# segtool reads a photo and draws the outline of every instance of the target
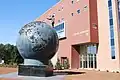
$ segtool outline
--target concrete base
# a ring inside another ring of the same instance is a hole
[[[45,65],[38,66],[32,65],[19,65],[18,70],[18,75],[23,76],[32,76],[43,77],[52,76],[53,74],[53,69]]]

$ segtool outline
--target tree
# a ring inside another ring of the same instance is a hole
[[[15,47],[15,52],[16,54],[15,63],[19,64],[24,62],[24,60],[21,55],[20,55],[16,46]]]
[[[4,48],[5,48],[5,52],[4,56],[5,54],[4,58],[5,64],[7,64],[11,63],[12,65],[12,59],[14,54],[12,54],[13,48],[13,46],[9,44],[6,44]]]
[[[11,65],[16,64],[18,64],[23,63],[23,59],[19,53],[16,46],[9,44],[5,44],[7,45],[0,44],[0,58],[2,58],[4,60],[5,64],[13,64]]]
[[[5,55],[3,54],[5,53],[4,46],[3,44],[0,44],[0,58],[3,59]]]

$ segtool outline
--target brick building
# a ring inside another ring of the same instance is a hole
[[[62,61],[63,61],[67,58],[69,59],[70,67],[71,68],[76,68],[95,69],[106,70],[115,71],[119,71],[120,69],[120,43],[119,39],[120,40],[119,36],[120,36],[119,32],[120,28],[119,25],[119,0],[60,0],[60,1],[48,10],[42,15],[35,20],[38,21],[43,21],[49,23],[47,24],[51,24],[51,21],[47,19],[53,15],[54,15],[55,19],[55,26],[54,28],[58,34],[60,44],[59,49],[53,61],[56,61],[57,57],[58,58]]]

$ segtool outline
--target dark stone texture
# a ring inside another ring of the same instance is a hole
[[[27,24],[23,27],[22,28],[19,32],[19,35],[16,43],[18,50],[20,54],[24,59],[24,63],[23,65],[19,65],[18,71],[18,75],[29,76],[37,76],[42,77],[49,76],[53,75],[53,69],[51,69],[51,68],[46,65],[48,65],[48,61],[54,56],[58,49],[59,43],[58,35],[57,35],[56,31],[52,28],[51,27],[51,26],[44,22],[38,21],[34,21],[36,22],[31,22]]]
[[[18,71],[18,75],[25,76],[31,76],[44,77],[52,76],[53,74],[53,69],[49,67],[44,65],[40,66],[24,65],[19,65]]]
[[[21,55],[24,59],[33,59],[38,60],[44,63],[45,60],[45,62],[51,59],[55,54],[58,49],[59,42],[57,33],[56,32],[52,27],[51,29],[51,26],[44,22],[38,21],[34,22],[32,22],[25,25],[19,32],[19,34],[16,45],[17,45],[18,50]]]

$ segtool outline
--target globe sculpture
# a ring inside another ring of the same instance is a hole
[[[24,64],[19,65],[18,75],[40,76],[45,76],[49,74],[50,73],[52,74],[53,71],[50,70],[49,66],[46,65],[48,65],[48,61],[53,57],[58,49],[59,41],[58,42],[58,37],[56,31],[52,28],[51,27],[51,26],[44,22],[38,21],[34,21],[36,22],[31,22],[27,24],[23,27],[22,28],[19,32],[19,35],[16,43],[18,50],[20,54],[24,59]]]

